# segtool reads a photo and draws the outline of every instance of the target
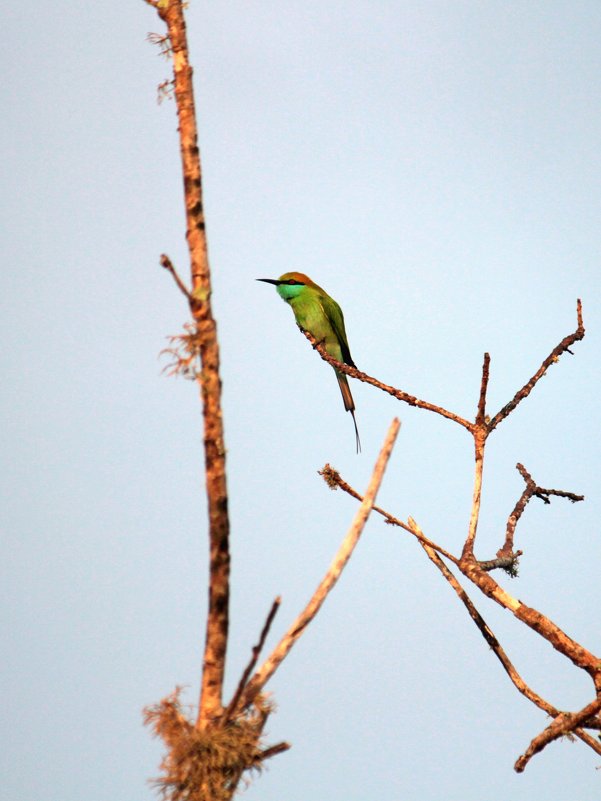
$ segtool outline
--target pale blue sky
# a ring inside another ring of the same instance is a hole
[[[275,595],[284,596],[269,644],[273,644],[312,593],[356,510],[351,498],[329,491],[315,473],[328,460],[361,492],[392,416],[404,423],[378,502],[400,517],[413,516],[429,536],[457,552],[465,534],[471,494],[472,444],[464,431],[353,381],[363,453],[355,456],[353,430],[331,371],[310,349],[272,288],[253,281],[295,268],[308,273],[343,305],[352,354],[360,369],[468,417],[475,412],[483,350],[491,351],[490,412],[507,401],[560,339],[575,328],[576,297],[582,297],[587,335],[490,439],[478,556],[489,559],[499,547],[507,516],[523,487],[514,465],[521,460],[542,485],[584,493],[585,504],[531,502],[515,543],[525,551],[519,579],[506,582],[509,592],[546,613],[589,649],[601,653],[599,379],[601,354],[600,205],[601,6],[596,2],[221,2],[192,2],[188,12],[191,55],[195,69],[215,310],[221,335],[233,550],[232,635],[227,688],[233,689]],[[27,0],[4,10],[3,73],[3,433],[2,530],[4,697],[1,799],[8,801],[126,801],[154,798],[146,779],[155,775],[162,748],[141,725],[141,708],[184,684],[190,704],[197,698],[206,590],[206,532],[199,409],[194,385],[162,376],[159,352],[188,319],[184,302],[157,261],[162,251],[187,272],[174,104],[156,102],[156,88],[170,67],[144,39],[162,26],[145,3],[79,4]],[[351,564],[317,619],[269,686],[280,709],[269,725],[269,740],[294,743],[245,794],[248,801],[407,799],[419,801],[591,801],[599,797],[599,758],[580,744],[555,743],[517,777],[512,763],[548,721],[518,695],[458,602],[414,542],[375,519],[369,523]],[[592,698],[590,682],[503,611],[473,596],[527,682],[560,708],[579,708]]]

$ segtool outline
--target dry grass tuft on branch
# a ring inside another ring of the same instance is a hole
[[[274,707],[262,696],[256,697],[252,711],[229,721],[226,726],[200,729],[184,714],[180,698],[180,688],[154,706],[148,707],[144,712],[145,724],[151,727],[154,734],[162,739],[166,746],[167,752],[161,764],[163,775],[152,782],[160,791],[163,798],[175,801],[229,801],[243,774],[249,771],[261,771],[264,759],[272,755],[271,749],[262,749],[262,732],[265,720]]]

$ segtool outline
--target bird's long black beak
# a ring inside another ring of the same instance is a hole
[[[276,279],[267,279],[261,278],[255,280],[259,281],[269,283],[277,286],[281,284],[281,281]]]

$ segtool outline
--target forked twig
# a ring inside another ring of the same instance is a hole
[[[519,556],[522,552],[513,553],[515,529],[528,503],[532,497],[539,497],[546,505],[550,503],[549,496],[555,496],[569,499],[572,503],[583,501],[585,496],[561,490],[548,489],[538,486],[530,474],[522,464],[518,463],[516,468],[524,480],[526,486],[510,515],[507,522],[505,542],[496,555],[501,559]]]

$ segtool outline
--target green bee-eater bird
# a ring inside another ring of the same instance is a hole
[[[281,298],[291,306],[298,326],[301,330],[309,332],[319,343],[323,343],[328,354],[340,362],[356,367],[350,353],[345,329],[343,313],[337,302],[307,276],[299,272],[288,272],[276,279],[256,279],[274,285]],[[334,368],[346,410],[351,412],[356,434],[357,453],[360,451],[360,441],[354,412],[355,406],[346,375]]]

